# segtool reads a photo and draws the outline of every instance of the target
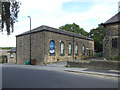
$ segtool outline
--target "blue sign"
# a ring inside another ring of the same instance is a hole
[[[54,54],[55,52],[54,48],[55,50],[54,46],[55,47],[54,45],[54,41],[50,41],[50,54]]]

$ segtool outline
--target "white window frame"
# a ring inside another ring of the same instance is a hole
[[[64,55],[64,42],[61,42],[60,45],[60,54],[63,55]]]
[[[13,58],[14,56],[12,51],[10,54],[10,58]]]
[[[85,45],[83,45],[82,50],[82,54],[85,55]]]
[[[75,54],[78,55],[78,44],[76,44],[75,49]]]
[[[72,53],[72,45],[73,44],[69,43],[68,54],[69,55],[73,54]]]

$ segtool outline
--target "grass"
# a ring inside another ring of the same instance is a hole
[[[0,47],[0,49],[5,49],[5,50],[14,48],[12,47]]]

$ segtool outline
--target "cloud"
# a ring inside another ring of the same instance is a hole
[[[110,0],[108,3],[107,0],[105,1],[107,2],[101,2],[104,0],[89,0],[89,3],[90,1],[94,1],[96,4],[92,6],[93,7],[88,10],[90,11],[85,11],[81,13],[82,12],[74,13],[70,13],[62,10],[62,3],[66,2],[70,1],[68,2],[73,2],[73,0],[35,0],[35,2],[28,0],[21,0],[22,4],[23,3],[21,7],[21,11],[19,16],[23,16],[22,15],[27,17],[29,14],[32,18],[32,27],[35,28],[37,26],[39,26],[43,24],[51,25],[51,22],[54,27],[59,27],[59,26],[67,23],[78,22],[79,25],[83,23],[85,23],[89,22],[89,20],[91,21],[92,19],[101,22],[99,21],[105,22],[103,21],[108,19],[111,15],[112,14],[114,14],[116,10],[114,9],[113,8],[113,7],[117,9],[118,8],[114,7],[118,5],[114,4],[113,5],[113,0]],[[83,0],[78,0],[74,0],[74,2],[82,2]],[[28,22],[28,20],[24,18],[25,20],[23,25]],[[85,1],[87,2],[88,0],[84,0]],[[20,26],[22,24],[21,22]],[[89,29],[86,30],[89,31]],[[85,28],[87,27],[82,27]],[[99,24],[98,22],[97,24]]]
[[[22,4],[21,6],[19,15],[18,20],[20,22],[15,23],[15,33],[8,37],[6,35],[2,41],[1,36],[0,34],[0,41],[4,42],[4,44],[0,45],[1,46],[5,45],[10,46],[15,46],[16,44],[15,45],[16,40],[15,39],[15,35],[17,35],[24,32],[29,30],[29,18],[26,16],[31,16],[32,22],[32,29],[42,25],[46,25],[57,28],[61,26],[66,24],[70,24],[74,22],[75,23],[79,25],[80,25],[80,27],[85,29],[85,30],[89,32],[92,28],[96,28],[98,25],[99,24],[104,22],[117,13],[118,5],[117,5],[119,0],[20,0]],[[80,11],[76,13],[74,11],[74,13],[67,11],[65,11],[62,7],[63,3],[67,3],[68,2],[93,2],[92,7],[90,8],[86,11],[82,12]],[[9,41],[9,45],[6,44],[8,43],[3,41],[3,40],[7,40]]]

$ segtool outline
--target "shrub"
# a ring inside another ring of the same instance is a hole
[[[2,62],[2,60],[0,60],[0,65]]]
[[[109,59],[116,61],[120,61],[120,56],[115,56],[117,57],[112,57]]]

